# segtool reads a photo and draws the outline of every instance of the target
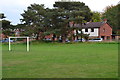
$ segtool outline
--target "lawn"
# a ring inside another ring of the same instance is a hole
[[[12,45],[12,51],[9,52],[8,49],[8,45],[5,45],[5,44],[1,47],[3,47],[2,53],[3,52],[3,75],[2,73],[3,78],[117,78],[118,74],[118,44],[112,44],[104,43],[106,44],[90,43],[79,43],[71,44],[53,43],[35,43],[30,45],[30,52],[26,52],[26,48],[25,44],[16,44]]]

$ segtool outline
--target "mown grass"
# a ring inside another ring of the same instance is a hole
[[[52,43],[31,43],[30,48],[30,52],[26,52],[26,48],[25,44],[16,44],[12,45],[12,51],[9,52],[8,49],[8,45],[5,45],[5,44],[1,47],[3,47],[2,53],[3,51],[3,78],[114,78],[118,77],[118,44],[107,44],[101,43],[103,44],[93,43],[82,43],[70,44]]]

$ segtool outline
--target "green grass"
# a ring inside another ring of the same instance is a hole
[[[3,78],[117,78],[118,76],[118,44],[109,44],[87,43],[69,44],[51,43],[40,43],[36,44],[36,43],[30,45],[30,52],[26,52],[26,46],[23,44],[16,44],[12,45],[12,51],[9,52],[8,49],[8,45],[3,45]]]

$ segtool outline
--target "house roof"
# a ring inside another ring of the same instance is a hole
[[[81,26],[84,28],[99,28],[105,23],[103,22],[88,22],[90,23],[86,23]],[[74,24],[74,27],[79,27],[80,29],[81,25],[79,24]]]

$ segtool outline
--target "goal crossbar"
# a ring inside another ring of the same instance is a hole
[[[9,51],[11,51],[11,41],[10,43],[11,38],[26,38],[27,40],[27,51],[29,51],[29,37],[9,37]]]

